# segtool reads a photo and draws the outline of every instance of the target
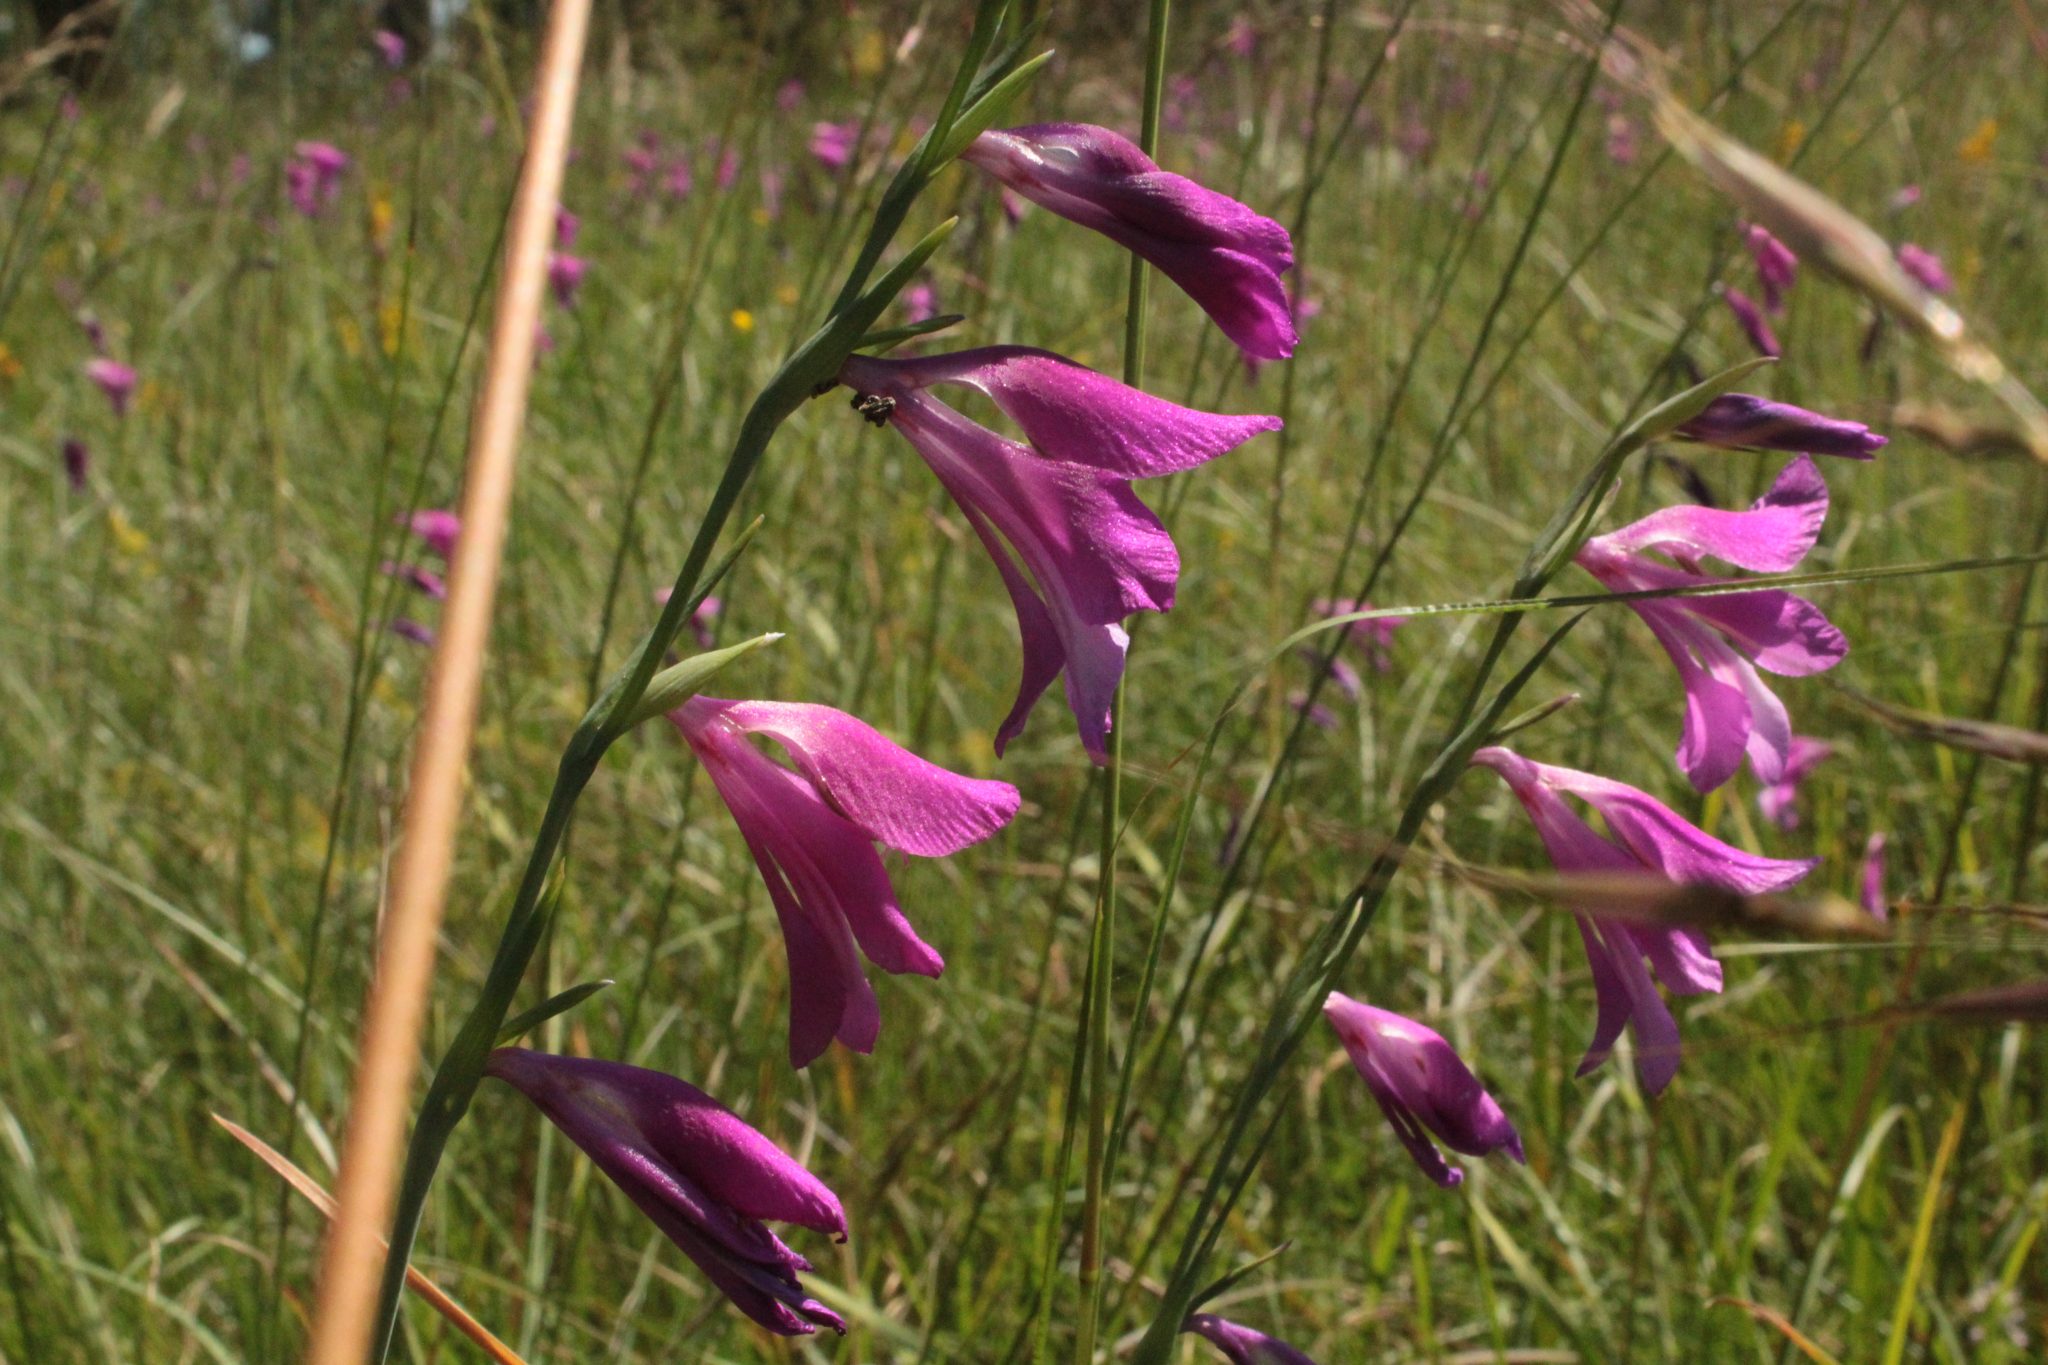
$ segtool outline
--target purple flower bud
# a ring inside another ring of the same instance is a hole
[[[424,647],[431,647],[435,641],[435,635],[431,629],[411,618],[399,617],[390,622],[390,630],[401,637]]]
[[[1111,131],[1090,125],[1059,123],[992,131],[979,136],[961,156],[1016,192],[1059,215],[1101,233],[1155,265],[1192,298],[1245,353],[1261,360],[1291,356],[1297,336],[1281,275],[1293,266],[1293,249],[1285,228],[1233,199],[1161,169],[1135,145]]]
[[[1477,1157],[1503,1150],[1518,1162],[1524,1161],[1523,1146],[1513,1125],[1444,1038],[1417,1022],[1332,991],[1323,1010],[1374,1099],[1422,1172],[1445,1189],[1461,1184],[1464,1172],[1446,1162],[1430,1138],[1459,1153]]]
[[[1901,268],[1931,293],[1946,294],[1953,291],[1953,281],[1937,254],[1912,243],[1904,243],[1897,248],[1896,255]]]
[[[386,67],[395,69],[404,65],[407,54],[407,44],[402,36],[390,30],[379,29],[372,36],[372,42],[376,49],[380,58]]]
[[[1317,1365],[1312,1359],[1288,1344],[1265,1334],[1208,1313],[1196,1313],[1189,1316],[1182,1324],[1181,1331],[1202,1337],[1218,1348],[1231,1365]]]
[[[1715,398],[1700,414],[1676,430],[1677,437],[1714,447],[1768,450],[1868,460],[1889,441],[1860,422],[1832,418],[1755,395],[1732,393]]]
[[[573,247],[580,229],[580,217],[562,205],[558,204],[555,209],[554,224],[556,246],[560,250],[566,251]]]
[[[809,141],[809,150],[822,165],[833,171],[842,170],[852,158],[860,128],[859,122],[853,121],[837,122],[821,121],[814,124]]]
[[[68,437],[62,442],[61,457],[68,485],[73,492],[84,492],[87,486],[90,467],[90,451],[83,441],[75,437]]]
[[[499,1048],[488,1059],[484,1072],[516,1088],[568,1137],[747,1317],[780,1336],[810,1335],[821,1324],[843,1334],[844,1320],[806,1293],[796,1274],[812,1266],[765,1227],[767,1219],[790,1223],[845,1240],[846,1216],[832,1191],[753,1127],[696,1087],[666,1074],[619,1063],[544,1054],[521,1048]]]
[[[421,566],[387,560],[380,563],[380,572],[390,576],[401,578],[423,595],[438,600],[446,599],[445,581],[437,574]]]
[[[96,356],[85,362],[84,369],[87,376],[104,394],[117,418],[125,416],[138,383],[138,376],[133,368],[104,356]]]
[[[1773,314],[1782,310],[1784,295],[1797,279],[1798,257],[1766,229],[1758,225],[1749,225],[1745,230],[1745,239],[1753,258],[1763,296],[1764,307]]]
[[[1783,354],[1779,342],[1756,302],[1743,292],[1731,286],[1721,286],[1722,299],[1759,354],[1774,358]]]
[[[340,180],[350,164],[348,155],[330,144],[316,141],[298,142],[285,168],[287,194],[296,209],[305,217],[319,217],[338,197]]]
[[[421,540],[431,552],[446,562],[451,559],[461,528],[460,517],[449,509],[423,509],[414,513],[406,523],[413,534]]]

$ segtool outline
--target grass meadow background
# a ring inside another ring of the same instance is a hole
[[[12,1361],[287,1361],[301,1345],[321,1222],[208,1117],[234,1117],[329,1182],[426,653],[383,626],[433,609],[376,568],[407,548],[394,516],[454,501],[534,30],[472,11],[431,61],[385,71],[356,13],[302,6],[265,63],[223,58],[204,10],[141,6],[76,102],[39,73],[0,117],[0,1355]],[[1841,1361],[2038,1361],[2048,1341],[2043,1048],[2029,1027],[1872,1023],[1895,1000],[2041,976],[2042,847],[2038,770],[1890,735],[1839,688],[1941,713],[2048,729],[2048,604],[2023,569],[1886,579],[1814,591],[1853,646],[1836,673],[1781,686],[1797,731],[1836,742],[1788,835],[1759,818],[1749,775],[1701,800],[1672,768],[1681,701],[1671,666],[1631,613],[1601,609],[1559,648],[1528,696],[1582,695],[1516,745],[1645,787],[1742,847],[1825,860],[1809,884],[1853,895],[1865,838],[1890,835],[1892,895],[1925,907],[1890,944],[1727,941],[1728,990],[1679,1006],[1688,1054],[1676,1085],[1647,1106],[1623,1058],[1575,1081],[1594,997],[1570,919],[1442,868],[1548,866],[1504,784],[1473,774],[1441,806],[1346,979],[1349,992],[1427,1020],[1458,1045],[1522,1129],[1529,1166],[1472,1162],[1457,1192],[1421,1180],[1324,1030],[1287,1073],[1274,1141],[1220,1248],[1219,1268],[1293,1244],[1212,1307],[1333,1361],[1799,1360],[1799,1349],[1723,1297],[1767,1305]],[[650,725],[618,746],[579,810],[546,982],[616,979],[539,1043],[661,1068],[709,1088],[806,1161],[848,1204],[852,1241],[797,1240],[851,1336],[783,1343],[757,1331],[506,1087],[486,1086],[444,1165],[415,1262],[534,1362],[1028,1360],[1046,1238],[1072,1235],[1080,1174],[1054,1178],[1096,878],[1094,777],[1056,695],[1000,765],[989,747],[1018,664],[1013,615],[983,552],[906,442],[858,421],[840,392],[787,424],[741,509],[766,524],[723,589],[722,639],[786,630],[715,689],[846,707],[939,763],[1017,783],[1025,813],[991,844],[895,873],[905,912],[948,961],[942,981],[881,977],[881,1046],[788,1069],[784,951],[746,850],[677,735]],[[1751,283],[1732,211],[1661,145],[1639,108],[1586,72],[1548,5],[1423,0],[1345,122],[1393,18],[1379,6],[1176,6],[1163,163],[1301,228],[1303,347],[1253,375],[1176,290],[1154,288],[1149,389],[1202,407],[1286,414],[1287,432],[1140,491],[1166,514],[1185,561],[1176,610],[1133,631],[1119,1021],[1124,1030],[1195,745],[1235,685],[1326,596],[1385,555],[1373,601],[1416,605],[1500,596],[1537,531],[1631,406],[1749,354],[1712,285]],[[435,1056],[480,977],[564,739],[673,576],[748,400],[825,307],[910,119],[935,109],[967,24],[960,5],[690,6],[641,15],[600,3],[567,181],[590,275],[538,367],[428,1046]],[[1628,3],[1621,19],[1676,54],[1678,93],[1881,228],[1948,261],[1961,307],[2026,378],[2044,373],[2048,12],[2033,3]],[[1227,726],[1197,807],[1109,1217],[1108,1340],[1135,1339],[1278,981],[1364,868],[1436,744],[1487,617],[1416,620],[1335,731],[1312,730],[1238,871],[1222,870],[1231,823],[1280,755],[1306,665],[1284,659]],[[1865,360],[1868,305],[1810,271],[1791,294],[1768,392],[1890,433],[1876,463],[1827,465],[1833,509],[1811,568],[1865,568],[2034,551],[2043,537],[2041,471],[2022,461],[1962,460],[1894,425],[1894,403],[1978,404],[1895,327]],[[956,167],[921,204],[906,241],[949,212],[964,222],[927,275],[941,308],[969,316],[942,344],[1028,343],[1116,369],[1126,258],[1107,242],[1037,210],[1010,224],[988,181]],[[1053,2],[1024,118],[1137,125],[1140,13]],[[310,137],[354,158],[331,211],[307,220],[282,197],[282,160]],[[1754,498],[1781,458],[1673,448],[1724,505]],[[85,378],[84,309],[142,381],[125,420]],[[1671,463],[1638,458],[1602,526],[1689,496]],[[691,192],[634,191],[624,157],[645,139],[692,162]],[[876,131],[843,174],[806,151],[813,122],[854,117]],[[415,1302],[400,1351],[414,1361],[468,1361],[472,1350]],[[1051,1357],[1063,1360],[1075,1295],[1067,1246],[1051,1291]],[[91,448],[89,486],[71,492],[58,453],[67,436]],[[1332,168],[1300,219],[1310,125]],[[1191,1009],[1170,1036],[1157,1025],[1191,969]]]

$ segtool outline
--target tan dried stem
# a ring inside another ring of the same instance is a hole
[[[336,1191],[337,1214],[325,1246],[309,1358],[312,1365],[362,1365],[368,1351],[383,1258],[383,1235],[392,1210],[425,1004],[431,980],[514,478],[518,441],[524,422],[549,253],[589,18],[590,0],[553,0],[540,57],[529,139],[511,215],[486,364],[469,442],[457,545],[411,764],[406,805],[384,913],[375,975],[368,991],[360,1052]]]

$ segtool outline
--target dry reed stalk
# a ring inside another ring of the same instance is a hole
[[[590,0],[553,0],[540,58],[530,135],[513,208],[486,364],[468,451],[458,540],[411,765],[407,797],[365,1017],[336,1192],[336,1215],[324,1250],[309,1358],[310,1365],[361,1365],[369,1348],[386,1229],[398,1176],[425,1003],[432,975],[515,470],[517,444],[524,423],[545,275],[589,17]]]

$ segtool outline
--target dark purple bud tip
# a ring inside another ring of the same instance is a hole
[[[1710,446],[1768,450],[1869,460],[1889,439],[1859,422],[1828,417],[1799,407],[1748,394],[1730,393],[1714,399],[1696,418],[1677,429],[1677,436]]]

